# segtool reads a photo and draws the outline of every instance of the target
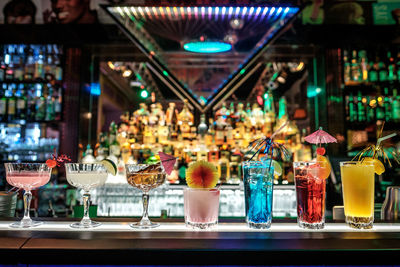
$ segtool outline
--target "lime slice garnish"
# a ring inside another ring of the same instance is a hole
[[[279,176],[282,175],[282,169],[281,165],[276,161],[274,159],[272,163],[273,163],[274,170],[274,174]]]
[[[108,159],[103,159],[101,162],[105,167],[108,171],[110,173],[114,176],[117,174],[117,168],[116,164],[112,161]]]

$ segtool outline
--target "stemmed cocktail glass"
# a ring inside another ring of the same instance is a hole
[[[31,190],[36,189],[48,183],[50,179],[51,175],[51,169],[44,163],[5,163],[6,177],[8,183],[13,186],[24,190],[25,192],[23,197],[24,203],[24,215],[21,221],[13,223],[10,226],[14,228],[27,228],[37,226],[42,224],[42,222],[33,221],[30,217],[29,213],[32,196]]]
[[[79,222],[72,223],[70,226],[73,228],[91,228],[96,227],[101,225],[101,223],[92,221],[89,216],[90,195],[90,191],[96,187],[104,185],[107,179],[108,175],[107,169],[103,164],[99,163],[65,163],[66,172],[66,176],[67,180],[71,185],[80,189],[84,190],[83,198],[84,212],[83,219]]]
[[[165,180],[167,174],[161,166],[161,164],[154,164],[150,165],[146,164],[126,164],[125,167],[126,168],[127,180],[130,185],[139,189],[142,191],[143,210],[143,214],[141,220],[137,223],[130,224],[131,227],[143,229],[150,228],[158,227],[160,224],[151,222],[148,216],[149,191],[163,184]]]

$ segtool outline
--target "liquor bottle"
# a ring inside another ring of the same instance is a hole
[[[365,107],[364,105],[362,96],[360,91],[358,92],[357,103],[357,114],[358,122],[365,122],[366,120],[366,112]]]
[[[348,51],[347,50],[343,50],[343,57],[344,75],[344,82],[347,83],[351,81],[351,66],[348,55]]]
[[[397,94],[397,89],[393,89],[393,94],[392,109],[392,117],[395,123],[396,121],[396,123],[400,122],[400,96],[398,95]]]
[[[219,151],[218,147],[215,142],[215,138],[213,138],[212,144],[209,150],[208,155],[208,161],[210,162],[217,163],[219,159]]]
[[[4,86],[8,86],[5,84],[3,84],[3,88],[0,92],[0,120],[1,122],[5,122],[7,119],[7,98],[5,94]]]
[[[50,86],[49,85],[46,99],[46,110],[45,121],[53,121],[55,118],[55,100],[53,96],[53,88]]]
[[[397,75],[396,75],[398,80],[400,81],[400,50],[397,55],[396,64],[396,71]]]
[[[27,58],[25,65],[24,72],[24,80],[28,81],[33,80],[34,74],[34,64],[35,64],[34,60],[33,49],[29,46],[27,46],[26,53],[28,55]]]
[[[53,70],[55,69],[54,66],[54,61],[53,56],[52,45],[47,45],[46,48],[46,53],[44,69],[44,74],[45,80],[50,81],[54,80],[55,78],[55,76]]]
[[[109,144],[110,148],[109,155],[112,155],[116,157],[117,159],[120,155],[120,145],[117,139],[117,126],[114,121],[112,121],[109,128]],[[115,162],[116,164],[119,162]]]
[[[359,62],[361,70],[361,81],[366,82],[364,81],[368,81],[368,64],[367,55],[365,50],[361,50],[360,52],[359,50]]]
[[[109,144],[108,140],[107,135],[106,133],[100,132],[99,137],[99,145],[97,153],[99,158],[99,160],[101,160],[105,158],[109,155]]]
[[[229,178],[230,178],[230,170],[229,151],[221,151],[221,157],[218,161],[217,167],[219,176],[219,183],[227,183]]]
[[[236,148],[231,151],[230,163],[229,168],[230,166],[230,178],[228,182],[234,184],[238,184],[240,181],[242,176],[241,173],[241,168],[242,156],[243,156],[238,148]]]
[[[368,77],[368,81],[373,82],[377,82],[378,80],[378,64],[371,61],[369,64]]]
[[[14,67],[12,58],[14,53],[14,49],[13,45],[7,45],[9,46],[5,46],[5,54],[4,58],[5,66],[5,80],[8,81],[13,81],[14,79]]]
[[[17,93],[16,115],[16,117],[19,119],[26,119],[27,115],[27,100],[25,88],[23,84],[20,84],[19,89]]]
[[[34,121],[36,118],[36,98],[37,100],[35,88],[34,86],[30,86],[28,89],[27,94],[27,119],[31,121]]]
[[[367,122],[374,122],[376,120],[375,117],[375,111],[376,103],[373,101],[372,101],[370,96],[367,96]]]
[[[351,80],[354,81],[360,81],[361,79],[361,69],[358,60],[357,55],[357,51],[355,50],[352,51],[351,66]]]
[[[38,121],[42,121],[45,119],[46,107],[46,100],[43,93],[45,85],[44,86],[41,84],[35,84],[36,93],[35,106],[35,120]]]
[[[394,59],[391,55],[391,53],[389,50],[387,54],[388,60],[388,78],[387,76],[388,81],[395,81],[397,79],[395,69],[396,68],[395,64]]]
[[[190,137],[190,131],[191,131],[190,127],[193,125],[194,121],[194,117],[192,113],[190,112],[187,99],[184,100],[184,105],[182,110],[177,116],[179,128],[180,128],[183,139],[189,139]]]
[[[15,94],[15,84],[10,84],[8,89],[7,112],[8,121],[11,121],[17,118],[15,116],[16,114],[16,102],[17,100]]]
[[[378,74],[379,80],[380,82],[384,82],[388,80],[388,71],[384,62],[383,61],[379,61],[378,66]]]
[[[35,61],[34,79],[43,80],[44,78],[44,57],[42,49],[39,47],[37,51],[36,49]]]
[[[16,52],[13,58],[14,64],[14,80],[18,81],[22,81],[24,78],[24,72],[23,63],[24,51],[23,45],[19,45],[17,46],[16,47]]]
[[[385,112],[383,104],[383,98],[384,97],[380,96],[377,98],[376,111],[376,119],[379,120],[384,120],[385,118]]]
[[[392,109],[391,111],[392,105],[391,100],[388,95],[389,92],[388,88],[384,88],[384,92],[383,105],[385,116],[385,121],[388,122],[392,120]]]
[[[349,99],[348,105],[349,119],[350,122],[354,122],[357,121],[356,105],[354,101],[354,98],[352,94],[350,94]]]
[[[198,127],[198,134],[200,138],[200,141],[201,139],[204,143],[205,136],[207,132],[208,128],[206,122],[205,114],[201,114],[200,123]]]

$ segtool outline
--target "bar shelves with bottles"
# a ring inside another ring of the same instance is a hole
[[[43,161],[49,157],[59,145],[59,129],[58,124],[62,120],[63,92],[62,82],[63,72],[61,60],[63,54],[61,46],[52,44],[39,45],[19,44],[8,44],[0,46],[0,149],[2,156],[1,161]]]
[[[393,47],[378,47],[362,49],[354,48],[346,48],[342,50],[343,78],[342,90],[345,115],[344,121],[347,132],[347,156],[354,157],[366,146],[375,144],[380,130],[384,126],[382,135],[395,132],[400,133],[400,47],[397,46]],[[376,189],[378,198],[384,197],[385,187],[392,184],[399,184],[395,177],[399,176],[400,170],[395,167],[391,168],[387,161],[385,164],[387,170],[383,175],[379,176],[379,183]],[[400,137],[393,137],[388,144],[389,159],[394,160],[391,156],[390,149],[399,149],[400,145]]]

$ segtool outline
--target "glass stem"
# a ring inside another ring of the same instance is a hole
[[[142,221],[144,220],[148,221],[149,220],[148,215],[148,210],[149,194],[146,192],[144,192],[142,196],[143,210]]]
[[[87,191],[85,191],[84,195],[83,193],[83,198],[84,212],[82,221],[90,221],[89,213],[90,201],[90,193]]]
[[[31,220],[30,215],[30,207],[32,198],[32,194],[30,190],[29,191],[25,191],[23,198],[24,204],[24,212],[23,221],[29,221]]]

